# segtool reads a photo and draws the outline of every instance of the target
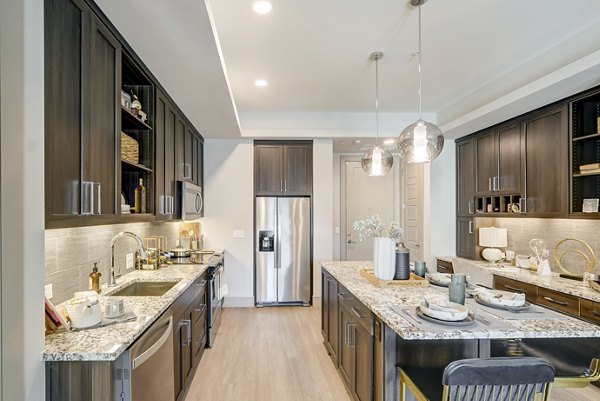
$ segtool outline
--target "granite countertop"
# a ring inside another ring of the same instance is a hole
[[[416,306],[426,293],[442,293],[441,289],[433,286],[417,288],[381,288],[373,285],[359,274],[359,268],[371,268],[371,262],[323,262],[322,266],[326,270],[402,338],[408,340],[451,339],[493,339],[516,338],[541,338],[600,337],[600,326],[588,323],[578,319],[570,317],[564,319],[532,320],[516,320],[504,321],[514,328],[500,329],[470,329],[466,327],[450,327],[446,330],[428,330],[416,326],[409,321],[389,308],[393,305],[407,306]]]
[[[74,332],[62,330],[45,336],[45,350],[43,354],[43,361],[113,361],[136,340],[208,267],[205,263],[198,265],[172,265],[166,268],[155,271],[134,271],[117,279],[117,285],[109,288],[104,284],[101,295],[108,296],[134,282],[139,281],[180,281],[162,296],[123,296],[125,310],[134,310],[137,320],[96,328],[92,328]]]
[[[600,302],[600,293],[590,287],[584,286],[582,281],[563,278],[557,273],[553,272],[553,276],[539,276],[537,273],[530,270],[517,267],[506,267],[485,261],[480,261],[460,258],[456,258],[462,260],[467,261],[487,270],[492,274],[512,279],[567,294],[597,302]]]

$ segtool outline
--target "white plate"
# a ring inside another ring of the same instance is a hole
[[[429,273],[427,277],[431,283],[436,285],[445,286],[447,287],[450,283],[451,279],[451,275],[447,273]]]
[[[466,319],[470,310],[463,305],[451,302],[447,302],[445,306],[437,305],[433,307],[429,307],[426,305],[424,300],[422,300],[419,305],[420,308],[423,313],[424,314],[439,320],[452,321],[460,321]]]
[[[519,294],[511,292],[505,291],[495,290],[479,289],[478,293],[478,297],[484,301],[491,304],[500,306],[519,307],[524,305],[526,300],[524,294]]]

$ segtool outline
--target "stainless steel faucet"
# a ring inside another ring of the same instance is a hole
[[[118,233],[112,238],[110,243],[111,251],[111,263],[109,267],[109,285],[116,285],[115,265],[114,267],[115,261],[114,245],[118,239],[124,236],[128,236],[134,239],[137,243],[139,249],[138,250],[142,259],[146,259],[147,257],[146,251],[143,245],[141,238],[135,234],[131,232],[124,231]]]

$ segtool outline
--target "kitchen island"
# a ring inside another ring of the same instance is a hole
[[[534,355],[546,357],[554,363],[559,375],[581,375],[593,357],[600,357],[600,326],[554,312],[551,318],[541,318],[509,320],[500,319],[472,304],[467,305],[476,315],[484,318],[472,325],[464,327],[442,326],[435,328],[407,314],[397,313],[417,306],[424,295],[443,293],[448,290],[442,287],[379,288],[373,285],[359,274],[359,269],[370,267],[370,262],[323,262],[322,267],[325,280],[336,280],[340,292],[347,291],[372,313],[372,330],[375,346],[372,386],[376,401],[397,399],[397,381],[396,365],[410,372],[416,382],[434,399],[441,393],[441,382],[436,379],[447,364],[454,360],[475,357]],[[343,356],[348,343],[345,336],[353,346],[353,334],[347,335],[348,327],[354,327],[355,323],[340,321],[338,326],[340,330],[338,344],[332,344],[337,335],[324,332],[330,353],[337,346],[338,366],[342,370]],[[332,296],[323,294],[323,308],[328,310],[330,319],[335,308],[331,307]],[[383,344],[383,355],[377,355],[377,341]],[[482,324],[486,321],[496,323],[490,325]],[[342,294],[339,305],[347,294]],[[327,329],[332,330],[333,325],[329,324]],[[379,340],[382,332],[384,338]]]

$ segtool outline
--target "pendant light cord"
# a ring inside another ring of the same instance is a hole
[[[379,120],[378,104],[379,90],[379,84],[378,75],[379,77],[378,68],[378,64],[379,58],[376,58],[375,62],[376,64],[376,98],[375,102],[376,112],[376,144],[374,145],[378,146],[378,140]]]
[[[421,66],[422,56],[421,41],[422,43],[421,34],[421,4],[418,7],[418,19],[419,17],[418,25],[419,29],[418,36],[418,61],[419,83],[419,120],[422,120],[422,75]]]

